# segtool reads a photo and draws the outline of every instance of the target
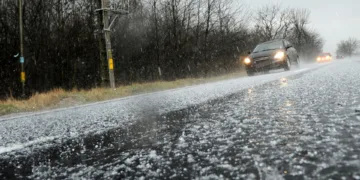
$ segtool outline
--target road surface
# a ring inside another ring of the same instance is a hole
[[[0,179],[184,179],[360,179],[360,60],[343,60],[321,65],[306,65],[288,72],[279,71],[264,75],[241,78],[120,99],[71,108],[9,117],[0,119]]]

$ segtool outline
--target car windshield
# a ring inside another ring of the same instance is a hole
[[[282,41],[276,41],[272,42],[269,42],[260,44],[257,46],[256,47],[253,52],[255,53],[258,52],[265,51],[269,50],[280,49],[284,48],[283,45]]]
[[[323,53],[318,56],[331,56],[331,54],[329,53]]]

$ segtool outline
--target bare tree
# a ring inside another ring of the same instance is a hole
[[[256,15],[255,15],[257,34],[258,32],[262,36],[263,40],[270,40],[278,38],[286,38],[287,33],[291,24],[289,13],[290,15],[290,13],[288,9],[282,9],[280,5],[278,4],[275,4],[271,5],[267,5],[263,7],[258,10]]]
[[[360,45],[360,41],[355,38],[349,38],[348,40],[344,40],[340,42],[337,46],[337,54],[340,55],[349,56],[351,57],[358,49]]]
[[[291,29],[288,34],[288,38],[293,44],[296,48],[300,56],[304,57],[304,59],[311,59],[322,51],[323,44],[323,40],[320,38],[319,34],[314,31],[308,29],[309,20],[310,16],[310,11],[307,9],[291,9],[290,12]]]
[[[292,33],[290,38],[291,38],[293,43],[300,44],[298,45],[303,44],[306,38],[307,35],[308,37],[306,26],[307,26],[309,22],[310,12],[308,9],[292,9],[290,12],[290,19],[292,26]],[[297,47],[300,48],[302,47]]]
[[[288,39],[295,46],[298,51],[300,55],[306,57],[305,59],[313,59],[312,57],[317,55],[318,53],[322,51],[323,41],[317,33],[313,31],[308,29],[309,19],[310,15],[310,11],[306,9],[282,9],[279,4],[274,4],[270,5],[266,5],[258,10],[255,16],[256,24],[252,34],[254,36],[253,41],[266,41],[279,38]]]
[[[158,0],[153,0],[152,3],[153,14],[153,18],[155,29],[155,35],[156,47],[155,45],[156,56],[158,72],[160,78],[162,77],[162,73],[160,59],[160,40],[159,29],[158,12],[158,5],[157,7]]]

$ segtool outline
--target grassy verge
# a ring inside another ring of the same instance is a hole
[[[8,99],[0,102],[0,116],[3,115],[14,113],[35,111],[74,106],[88,103],[106,100],[123,97],[149,92],[153,92],[170,89],[211,82],[234,78],[243,76],[246,74],[243,72],[239,72],[225,75],[207,78],[192,78],[182,79],[174,81],[161,81],[145,83],[135,83],[131,85],[125,86],[121,86],[116,89],[104,88],[96,88],[89,90],[78,90],[66,91],[62,89],[55,89],[46,93],[36,94],[31,97],[27,100]]]

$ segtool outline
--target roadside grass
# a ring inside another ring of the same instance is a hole
[[[55,89],[45,93],[35,94],[26,100],[18,100],[11,98],[6,100],[0,101],[0,116],[15,113],[54,109],[68,107],[90,103],[124,97],[134,95],[145,93],[154,92],[171,89],[200,84],[235,78],[244,76],[245,72],[241,71],[239,72],[206,78],[189,78],[172,81],[160,81],[144,83],[134,83],[130,85],[120,86],[115,89],[107,88],[95,88],[88,90],[79,90],[75,89],[70,91],[66,91],[62,89]]]

